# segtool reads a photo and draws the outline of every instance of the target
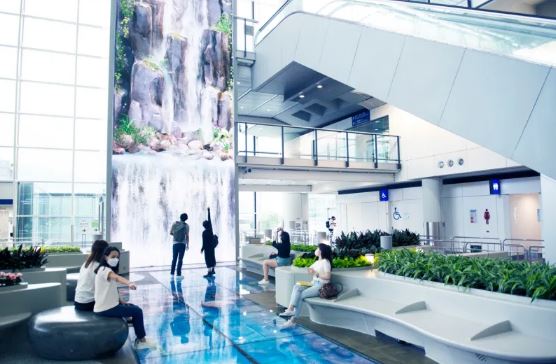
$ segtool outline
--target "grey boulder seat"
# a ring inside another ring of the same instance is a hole
[[[29,320],[28,329],[31,344],[38,355],[45,359],[58,360],[86,360],[108,356],[118,351],[126,342],[128,335],[128,327],[125,321],[119,318],[110,318],[99,316],[91,312],[84,312],[76,311],[73,306],[66,306],[41,312],[35,315]]]
[[[67,301],[72,302],[74,301],[77,284],[79,276],[79,273],[69,273],[68,275],[67,273],[66,284],[66,297]]]

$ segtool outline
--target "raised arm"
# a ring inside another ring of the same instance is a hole
[[[113,280],[119,283],[127,286],[131,289],[134,290],[136,289],[136,285],[132,282],[121,276],[111,271],[110,273],[109,271],[108,278],[109,280]]]

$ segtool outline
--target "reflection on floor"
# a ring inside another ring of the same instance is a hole
[[[272,285],[263,288],[256,283],[259,278],[246,275],[232,267],[218,267],[214,279],[203,279],[204,269],[189,269],[184,271],[184,280],[177,280],[171,278],[168,272],[152,272],[139,274],[155,278],[143,280],[137,291],[129,291],[129,300],[143,308],[147,335],[159,343],[159,350],[145,350],[135,351],[140,363],[210,363],[376,363],[344,347],[334,343],[300,326],[293,330],[279,331],[279,325],[284,321],[276,313],[242,296],[274,289]],[[129,336],[134,337],[133,328]]]

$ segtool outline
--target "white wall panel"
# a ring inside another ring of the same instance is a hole
[[[556,156],[556,144],[555,140],[556,132],[556,70],[551,68],[550,73],[546,81],[529,120],[513,155],[514,159],[527,164],[534,169],[541,170],[548,175],[556,176],[556,161],[553,156]]]
[[[353,63],[348,83],[356,89],[363,91],[368,92],[378,99],[383,100],[387,98],[404,42],[404,37],[401,35],[387,32],[375,29],[365,28],[362,32]]]
[[[431,122],[436,123],[440,120],[443,108],[446,102],[464,51],[462,48],[441,44],[415,38],[409,37],[406,40],[387,101],[398,107],[408,111]]]
[[[338,22],[331,22],[326,34],[320,62],[320,72],[342,83],[348,83],[350,73],[354,60],[354,56],[357,50],[358,44],[362,29],[361,27],[353,24]]]
[[[330,22],[331,21],[325,18],[305,16],[300,32],[296,52],[295,61],[296,61],[308,67],[318,71],[324,44],[327,34]]]
[[[440,126],[456,133],[496,152],[507,156],[511,156],[536,100],[548,71],[547,67],[527,63],[517,60],[471,50],[468,50],[465,54],[446,107]],[[497,135],[501,137],[492,137]]]

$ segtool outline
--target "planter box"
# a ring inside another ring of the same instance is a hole
[[[21,282],[20,284],[9,286],[0,286],[0,292],[7,292],[19,290],[27,288],[27,282]]]
[[[17,315],[27,313],[34,314],[45,310],[62,306],[66,300],[61,298],[60,292],[62,288],[59,283],[40,283],[38,284],[29,284],[21,289],[6,291],[0,289],[0,302],[2,302],[2,312],[0,318],[6,316]]]
[[[52,254],[47,256],[47,267],[51,267],[70,268],[67,270],[78,271],[81,266],[85,261],[89,254],[81,253],[65,253],[61,254]],[[129,251],[120,251],[120,274],[129,274],[130,256]]]

